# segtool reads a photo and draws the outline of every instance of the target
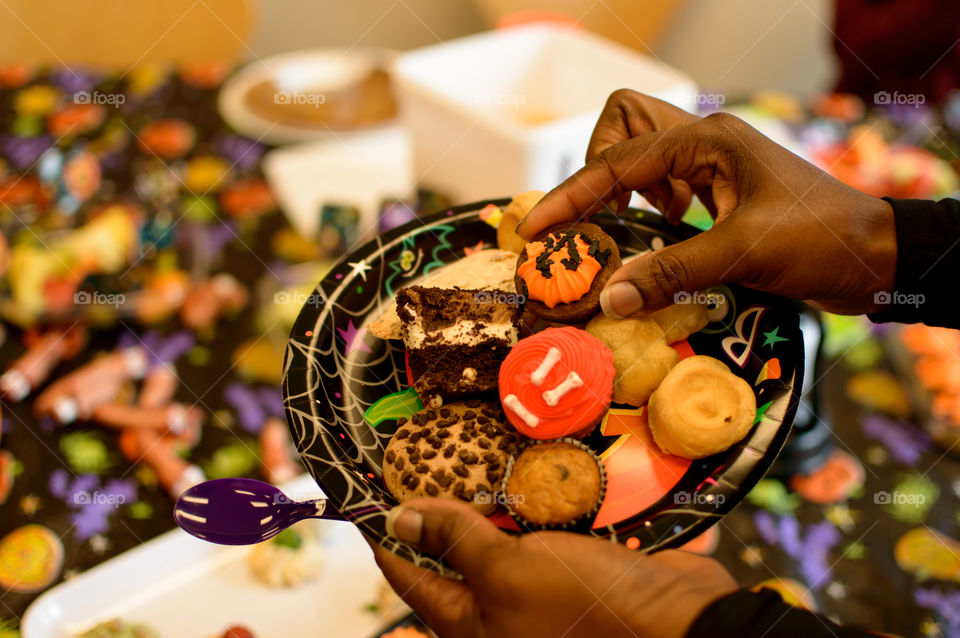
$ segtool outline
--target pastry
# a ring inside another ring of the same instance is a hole
[[[255,577],[263,583],[272,587],[292,587],[316,578],[320,573],[325,560],[323,546],[317,532],[317,525],[308,520],[286,529],[267,541],[255,545],[248,555],[248,565]]]
[[[517,295],[503,291],[491,291],[431,288],[412,286],[397,292],[398,314],[402,323],[401,334],[406,347],[415,388],[424,403],[432,403],[437,408],[444,398],[455,398],[494,390],[497,385],[498,368],[512,346],[517,342],[520,311]]]
[[[609,406],[614,380],[614,356],[602,342],[581,329],[569,327],[549,328],[519,341],[501,365],[499,376],[499,394],[507,417],[520,434],[536,439],[552,439],[565,436],[585,437],[602,418]]]
[[[588,223],[564,223],[545,229],[531,242],[525,245],[518,261],[515,282],[517,291],[525,297],[527,309],[535,315],[550,322],[573,324],[585,321],[599,312],[599,296],[609,278],[620,266],[619,251],[614,240],[596,225]]]
[[[535,190],[519,193],[503,208],[501,218],[497,228],[497,244],[500,249],[520,254],[527,242],[515,232],[516,227],[527,215],[530,211],[544,196],[546,192]]]
[[[653,312],[645,316],[656,322],[664,332],[664,338],[668,344],[679,342],[704,328],[709,322],[707,306],[691,301],[687,303],[677,303]]]
[[[383,476],[386,487],[399,502],[419,497],[445,497],[461,499],[485,515],[493,512],[497,507],[496,490],[504,475],[506,465],[520,438],[504,421],[502,410],[494,404],[474,400],[461,403],[450,403],[438,409],[427,408],[416,413],[410,419],[398,418],[398,428],[386,448],[383,463]]]
[[[744,438],[752,426],[756,415],[756,400],[753,389],[746,381],[735,375],[720,360],[696,354],[681,361],[670,371],[650,398],[648,406],[648,421],[653,439],[664,452],[690,459],[702,458],[722,451]]]
[[[486,290],[500,290],[510,293],[515,292],[514,278],[516,266],[517,253],[493,249],[478,252],[451,263],[432,272],[420,282],[421,286],[447,289],[464,288]],[[380,317],[368,326],[368,332],[376,337],[383,339],[400,339],[401,322],[396,312],[396,303],[392,302]]]
[[[678,363],[678,353],[668,346],[662,328],[650,318],[629,318],[614,320],[601,314],[591,320],[586,327],[586,331],[604,343],[613,353],[613,361],[616,372],[612,397],[614,402],[640,406],[646,403],[652,393],[661,383],[669,371]]]
[[[503,487],[503,498],[511,515],[523,525],[534,528],[553,527],[570,525],[597,511],[602,500],[605,486],[605,477],[602,465],[594,453],[585,446],[572,439],[561,439],[526,446],[509,464]]]

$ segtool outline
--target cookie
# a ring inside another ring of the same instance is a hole
[[[662,328],[651,318],[629,318],[614,320],[601,314],[593,318],[586,326],[586,331],[604,343],[613,353],[613,361],[616,371],[613,389],[613,402],[639,406],[644,405],[669,372],[678,363],[678,353],[668,345]]]
[[[588,223],[563,223],[545,229],[531,242],[526,244],[518,259],[515,283],[517,292],[525,297],[527,310],[546,321],[568,324],[582,323],[595,315],[600,311],[599,296],[609,278],[621,265],[619,250],[614,240],[598,226]]]
[[[681,341],[704,328],[709,322],[708,307],[689,299],[685,302],[677,303],[653,312],[646,316],[658,324],[663,330],[666,343],[670,344]]]
[[[420,497],[447,497],[462,500],[484,514],[492,513],[497,507],[496,493],[505,472],[507,462],[521,438],[505,421],[499,406],[479,401],[446,404],[437,409],[428,408],[416,413],[409,419],[399,419],[397,429],[386,448],[383,463],[383,474],[386,487],[399,502]]]
[[[510,513],[521,525],[533,529],[570,526],[596,512],[601,504],[605,489],[605,475],[602,464],[592,450],[572,438],[527,444],[510,463],[503,487],[504,500]]]
[[[501,218],[497,228],[497,244],[500,249],[520,253],[527,242],[515,232],[516,226],[525,219],[530,210],[546,195],[545,191],[533,190],[518,194],[503,208]]]
[[[498,388],[506,416],[518,432],[533,439],[553,439],[565,436],[580,438],[589,434],[600,421],[609,407],[615,377],[614,356],[602,342],[579,328],[567,326],[562,328],[550,328],[520,340],[511,350],[500,367]]]
[[[648,406],[649,427],[654,440],[665,453],[691,459],[703,458],[727,449],[746,435],[752,427],[756,414],[756,398],[752,387],[743,379],[735,375],[719,360],[703,355],[695,355],[682,360],[669,372],[650,398]]]

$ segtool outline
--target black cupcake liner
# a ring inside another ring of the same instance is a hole
[[[580,531],[587,532],[591,527],[602,504],[605,497],[607,482],[606,472],[602,461],[594,450],[577,439],[570,437],[563,437],[554,439],[540,440],[531,439],[520,445],[508,460],[499,488],[503,504],[508,513],[522,530],[530,532],[548,530]],[[592,509],[577,517],[561,524],[538,524],[528,521],[518,512],[514,509],[506,492],[506,487],[513,471],[516,459],[526,450],[534,446],[554,444],[552,443],[566,443],[574,446],[588,453],[596,462],[600,475],[600,487],[598,496]]]

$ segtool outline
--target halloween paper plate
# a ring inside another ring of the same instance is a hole
[[[455,573],[440,561],[385,535],[385,514],[396,502],[383,485],[381,468],[384,451],[400,416],[408,416],[422,406],[408,382],[402,341],[383,341],[366,333],[366,325],[377,318],[399,288],[413,284],[433,270],[477,250],[496,247],[496,217],[481,212],[487,204],[506,205],[506,199],[464,206],[429,216],[383,234],[342,259],[328,274],[305,304],[293,328],[285,357],[284,396],[287,417],[302,460],[334,505],[368,537],[421,566],[450,575]],[[783,298],[731,285],[705,291],[710,299],[710,324],[687,341],[672,345],[682,357],[696,353],[717,357],[754,387],[757,399],[757,421],[746,439],[724,452],[695,462],[663,454],[651,440],[643,408],[614,405],[596,430],[583,441],[601,457],[607,473],[607,491],[589,534],[612,538],[642,552],[675,546],[695,537],[732,509],[769,468],[787,437],[795,413],[803,372],[803,346],[796,306]],[[678,241],[699,231],[689,226],[670,226],[656,213],[632,210],[619,217],[602,212],[592,220],[615,238],[624,256]],[[505,529],[518,530],[506,514],[493,514],[495,522]]]

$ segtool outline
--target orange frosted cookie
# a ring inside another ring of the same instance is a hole
[[[526,297],[526,307],[535,315],[548,321],[560,323],[579,323],[587,320],[599,312],[599,295],[609,278],[620,266],[619,250],[612,238],[596,225],[588,223],[568,223],[556,225],[545,230],[523,248],[518,262],[515,280],[517,291]]]

